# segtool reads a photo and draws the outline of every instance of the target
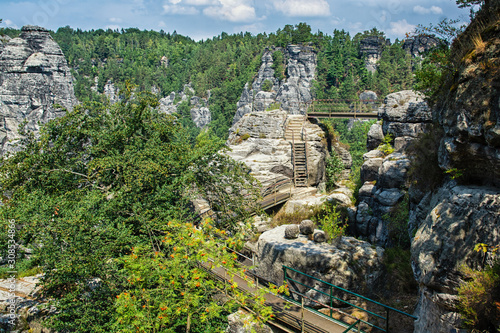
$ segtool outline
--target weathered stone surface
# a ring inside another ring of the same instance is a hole
[[[310,89],[315,76],[316,62],[316,51],[312,48],[307,46],[289,45],[285,48],[278,48],[266,49],[263,54],[261,59],[262,63],[258,73],[250,89],[247,83],[237,104],[237,110],[233,119],[233,125],[246,114],[251,112],[260,111],[264,111],[274,104],[291,114],[304,114],[308,104],[312,99]],[[273,65],[272,54],[277,51],[281,52],[285,55],[287,77],[280,82],[275,76]],[[270,91],[262,91],[262,86],[265,81],[271,82],[272,87]]]
[[[360,177],[362,182],[373,181],[377,181],[379,176],[379,169],[381,166],[384,160],[383,158],[370,158],[365,160],[361,167],[360,172]]]
[[[65,114],[64,110],[55,108],[53,104],[58,104],[70,111],[77,103],[74,93],[72,76],[62,51],[46,29],[32,26],[24,26],[19,37],[8,40],[2,47],[0,57],[0,154],[15,150],[14,145],[20,137],[18,130],[19,124],[26,120],[27,124],[26,129],[38,133],[40,125]]]
[[[228,333],[273,333],[272,329],[267,325],[263,325],[257,322],[252,316],[252,315],[242,310],[240,310],[228,316],[228,326],[225,332]]]
[[[311,220],[302,220],[299,226],[300,232],[300,233],[304,235],[310,235],[314,233],[314,222]]]
[[[396,188],[391,188],[387,189],[380,189],[376,191],[374,197],[377,202],[381,205],[386,206],[394,206],[401,200],[404,195],[404,191]]]
[[[373,150],[375,149],[383,142],[384,138],[384,134],[382,128],[381,122],[380,121],[375,123],[371,126],[369,131],[367,135],[367,150]]]
[[[413,38],[404,39],[403,49],[410,53],[414,57],[421,57],[425,54],[431,49],[441,44],[443,42],[434,36],[425,35],[421,35]]]
[[[379,116],[383,121],[383,131],[384,135],[391,134],[394,138],[404,136],[411,137],[415,137],[425,129],[425,124],[432,122],[432,113],[424,99],[424,95],[411,90],[406,90],[387,95],[382,106],[379,109]]]
[[[291,142],[284,139],[286,126],[294,118],[300,119],[307,134],[307,156],[308,186],[316,186],[325,182],[325,168],[326,144],[323,139],[325,135],[320,127],[305,120],[303,116],[289,115],[283,110],[273,110],[275,111],[253,112],[245,115],[235,124],[231,127],[227,143],[230,149],[227,154],[234,159],[242,162],[251,168],[252,174],[261,181],[269,180],[283,175],[293,179],[292,148]]]
[[[351,169],[352,165],[352,157],[349,151],[345,148],[339,144],[338,143],[334,145],[333,148],[340,158],[341,159],[345,169]]]
[[[285,229],[284,230],[284,238],[289,239],[294,239],[298,238],[299,234],[300,234],[300,230],[298,225],[293,224],[291,225],[287,225]]]
[[[378,187],[391,188],[400,188],[405,185],[407,177],[407,173],[410,166],[410,161],[406,155],[399,153],[394,153],[387,156],[383,161],[381,167],[380,165],[378,180]]]
[[[307,236],[299,235],[298,239],[289,240],[283,237],[284,231],[288,226],[284,225],[263,233],[259,238],[257,247],[259,262],[256,273],[281,285],[284,278],[282,266],[285,265],[339,286],[357,292],[370,290],[382,272],[383,267],[382,262],[383,252],[382,248],[373,248],[370,244],[351,237],[343,237],[337,247],[326,243],[318,243],[308,240]],[[315,285],[313,281],[303,280],[299,277],[302,282],[306,282],[311,285]],[[321,295],[315,295],[316,299],[322,301]]]
[[[321,230],[318,230],[314,232],[313,237],[314,242],[318,243],[322,243],[326,242],[328,237],[327,236],[325,232]]]
[[[207,98],[201,98],[197,96],[194,96],[195,91],[191,86],[191,84],[186,84],[182,92],[177,95],[174,91],[168,96],[160,99],[158,109],[162,112],[169,114],[177,113],[180,103],[187,101],[189,102],[191,118],[198,128],[204,128],[211,122],[211,114],[208,103],[210,96],[209,90]],[[177,102],[175,102],[177,98]]]
[[[498,189],[475,186],[458,186],[450,183],[438,191],[430,200],[423,200],[420,209],[427,212],[427,217],[421,222],[413,240],[411,249],[414,272],[416,279],[420,286],[420,299],[416,314],[420,317],[415,326],[415,332],[448,332],[459,324],[456,307],[456,289],[461,281],[460,267],[464,264],[474,268],[479,268],[483,261],[480,253],[474,251],[474,246],[479,243],[494,244],[500,244],[500,197]],[[491,263],[491,257],[487,257],[484,263]]]
[[[370,36],[365,38],[360,41],[360,53],[364,55],[366,60],[365,67],[366,65],[367,70],[373,73],[376,72],[378,60],[380,59],[383,50],[385,45],[390,45],[390,41],[380,37],[374,36]]]

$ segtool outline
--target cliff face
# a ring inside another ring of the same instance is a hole
[[[374,36],[369,36],[360,41],[360,53],[365,56],[366,66],[367,70],[373,73],[376,72],[378,60],[380,59],[383,49],[385,45],[390,45],[390,41],[380,37]]]
[[[444,136],[441,140],[438,156],[440,166],[443,171],[457,169],[462,175],[456,180],[450,180],[435,192],[426,194],[415,209],[410,212],[410,223],[419,226],[411,246],[414,273],[420,289],[420,299],[415,313],[419,318],[415,325],[415,333],[449,332],[461,328],[463,324],[457,309],[457,287],[463,282],[461,268],[464,264],[473,268],[482,268],[489,262],[473,249],[477,243],[496,245],[500,243],[500,56],[500,3],[496,2],[487,9],[483,8],[466,30],[454,43],[451,50],[452,57],[451,62],[455,67],[442,87],[438,102],[433,112],[433,119],[443,128]]]
[[[308,104],[312,99],[310,89],[315,76],[316,64],[316,53],[313,48],[307,46],[289,45],[283,50],[279,49],[284,53],[286,64],[286,71],[287,77],[280,82],[275,76],[275,71],[273,68],[273,53],[279,50],[265,50],[262,57],[262,63],[256,78],[253,82],[251,88],[246,85],[237,106],[237,111],[233,120],[233,125],[245,114],[256,111],[265,111],[272,103],[279,103],[281,109],[286,111],[290,114],[304,114]],[[266,81],[270,82],[272,87],[264,91],[263,86]]]
[[[21,29],[21,33],[19,37],[7,41],[0,50],[0,154],[13,150],[15,141],[20,138],[18,127],[23,121],[27,121],[27,129],[37,132],[40,128],[39,123],[43,124],[50,120],[63,115],[65,111],[55,108],[53,104],[58,104],[70,111],[77,102],[73,89],[73,79],[62,51],[46,29],[32,26],[26,26]]]

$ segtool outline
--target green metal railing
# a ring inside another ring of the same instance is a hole
[[[327,282],[292,268],[283,265],[284,277],[285,282],[290,286],[292,282],[301,285],[309,290],[313,290],[319,293],[329,297],[329,305],[321,304],[330,309],[330,315],[328,316],[333,318],[333,311],[342,312],[335,309],[333,305],[334,300],[348,305],[360,310],[385,322],[385,329],[380,327],[373,323],[357,318],[357,321],[354,326],[348,328],[344,333],[350,331],[357,325],[362,323],[384,332],[389,332],[389,321],[391,312],[395,312],[409,317],[415,320],[419,318],[376,301]],[[381,307],[385,310],[385,317],[374,312],[351,303],[338,297],[334,296],[334,290],[339,290]],[[288,273],[288,271],[294,272],[310,279],[312,279],[321,283],[329,289],[329,293],[325,293],[324,291],[317,289],[293,278]],[[290,292],[301,295],[306,292],[301,293],[290,290]]]

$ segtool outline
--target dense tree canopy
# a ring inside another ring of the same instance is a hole
[[[21,228],[16,235],[18,241],[35,250],[34,255],[44,272],[42,293],[53,300],[58,312],[51,317],[53,327],[60,331],[85,332],[135,331],[152,332],[186,332],[186,324],[193,331],[207,326],[207,318],[213,318],[232,309],[235,303],[244,301],[244,294],[235,298],[235,302],[219,304],[213,300],[214,293],[224,291],[224,286],[208,279],[207,273],[198,266],[206,258],[220,259],[216,264],[235,272],[233,254],[220,244],[235,247],[239,233],[237,222],[244,221],[257,201],[256,185],[243,166],[224,156],[224,143],[209,132],[201,133],[194,144],[187,140],[189,134],[177,117],[161,114],[156,109],[157,99],[148,93],[131,94],[130,88],[125,91],[123,100],[111,106],[94,103],[78,106],[66,115],[48,123],[42,130],[38,139],[28,132],[23,142],[24,149],[3,160],[0,169],[0,185],[5,194],[0,211],[3,223],[12,219]],[[191,203],[200,193],[209,201],[218,218],[202,223],[201,229],[196,229]],[[6,251],[7,241],[1,241],[2,252]]]

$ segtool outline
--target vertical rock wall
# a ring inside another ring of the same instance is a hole
[[[64,115],[64,111],[53,106],[57,103],[70,111],[77,102],[73,88],[73,79],[62,51],[50,35],[49,31],[43,28],[32,26],[26,26],[21,29],[20,37],[7,41],[1,50],[0,62],[0,153],[14,150],[13,144],[21,137],[18,132],[18,125],[27,120],[27,129],[38,132],[40,125],[54,118]]]
[[[256,78],[253,82],[251,88],[247,83],[237,104],[237,111],[233,120],[233,125],[245,114],[255,111],[265,111],[272,103],[279,103],[281,109],[285,110],[290,114],[304,114],[307,108],[307,104],[311,102],[312,98],[310,89],[315,76],[316,64],[317,64],[316,53],[312,47],[296,45],[289,45],[284,49],[266,49],[262,56],[262,63]],[[275,76],[275,72],[273,68],[273,60],[272,56],[275,51],[279,51],[283,52],[286,60],[286,78],[280,82]],[[271,82],[272,88],[268,91],[263,91],[262,87],[265,81]]]

